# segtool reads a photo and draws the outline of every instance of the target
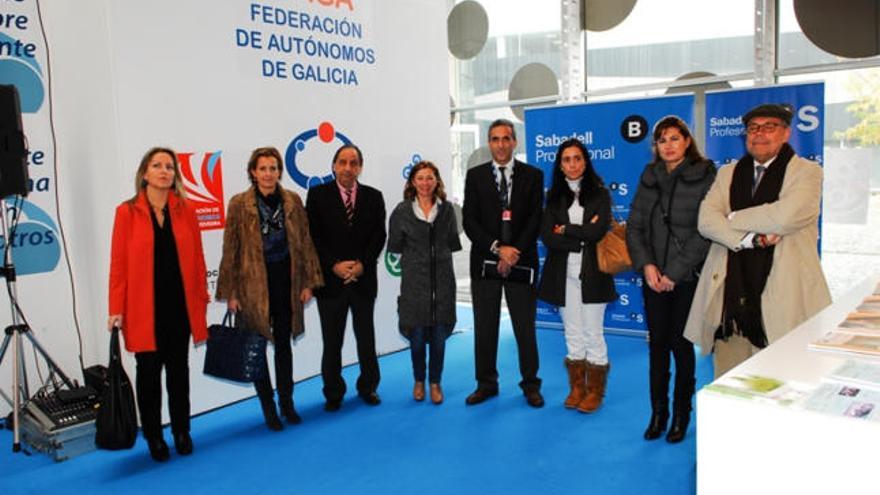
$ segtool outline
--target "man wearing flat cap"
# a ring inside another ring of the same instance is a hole
[[[720,376],[778,339],[830,303],[831,299],[817,253],[818,223],[823,176],[822,168],[816,163],[797,156],[788,142],[791,132],[792,111],[783,105],[763,104],[752,109],[743,116],[747,154],[738,161],[721,168],[713,185],[700,206],[698,227],[701,234],[712,242],[698,284],[684,335],[700,347],[704,354],[714,351],[715,378]]]

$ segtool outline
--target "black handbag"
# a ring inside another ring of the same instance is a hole
[[[227,311],[221,323],[211,325],[208,330],[207,348],[204,363],[203,372],[208,375],[228,380],[246,383],[258,381],[263,378],[267,368],[266,359],[266,338],[255,331],[250,331],[239,326],[240,318],[236,318],[232,312]]]
[[[96,430],[95,439],[96,446],[103,449],[114,450],[130,449],[134,446],[137,435],[137,419],[134,395],[130,381],[122,365],[119,338],[119,329],[115,327],[112,331],[110,343],[106,385],[101,397],[95,423]]]

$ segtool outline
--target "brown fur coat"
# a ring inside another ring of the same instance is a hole
[[[241,313],[247,326],[256,330],[271,340],[269,309],[268,286],[255,188],[233,196],[228,205],[222,256],[215,298],[221,300],[238,299],[241,306]],[[285,217],[285,226],[291,260],[292,335],[296,337],[304,332],[303,305],[300,300],[300,294],[303,289],[321,287],[323,283],[320,265],[310,234],[307,216],[301,199],[296,193],[282,188],[281,192]]]

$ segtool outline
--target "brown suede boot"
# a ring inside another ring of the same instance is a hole
[[[587,362],[586,367],[587,383],[586,387],[587,391],[587,395],[577,406],[578,411],[585,413],[591,413],[597,410],[601,406],[603,398],[605,394],[608,374],[610,370],[610,363],[605,365],[597,365]]]
[[[586,382],[585,380],[586,360],[573,360],[566,358],[564,362],[568,372],[570,387],[570,392],[564,403],[565,408],[574,409],[583,399],[586,395]]]

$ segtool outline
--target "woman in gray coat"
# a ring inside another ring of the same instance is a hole
[[[681,442],[687,431],[695,385],[695,359],[693,345],[682,336],[695,291],[700,269],[708,251],[709,242],[700,236],[697,227],[699,205],[714,181],[716,170],[714,164],[701,155],[686,124],[679,117],[669,116],[658,121],[653,132],[654,160],[644,168],[627,223],[627,245],[635,269],[644,272],[643,296],[649,334],[650,390],[652,415],[643,437],[649,441],[658,438],[666,429],[669,417],[668,386],[670,375],[670,352],[674,358],[676,370],[672,425],[666,437],[669,443]]]
[[[427,161],[421,161],[412,168],[404,189],[404,200],[396,206],[390,217],[387,252],[401,254],[401,291],[398,301],[399,324],[400,332],[410,340],[415,383],[413,393],[414,400],[420,401],[425,398],[426,358],[428,345],[430,349],[428,372],[430,384],[430,396],[433,403],[439,404],[444,400],[440,384],[445,351],[445,340],[451,334],[456,322],[455,294],[456,288],[451,252],[461,250],[456,221],[451,203],[447,202],[443,183],[436,165]]]

